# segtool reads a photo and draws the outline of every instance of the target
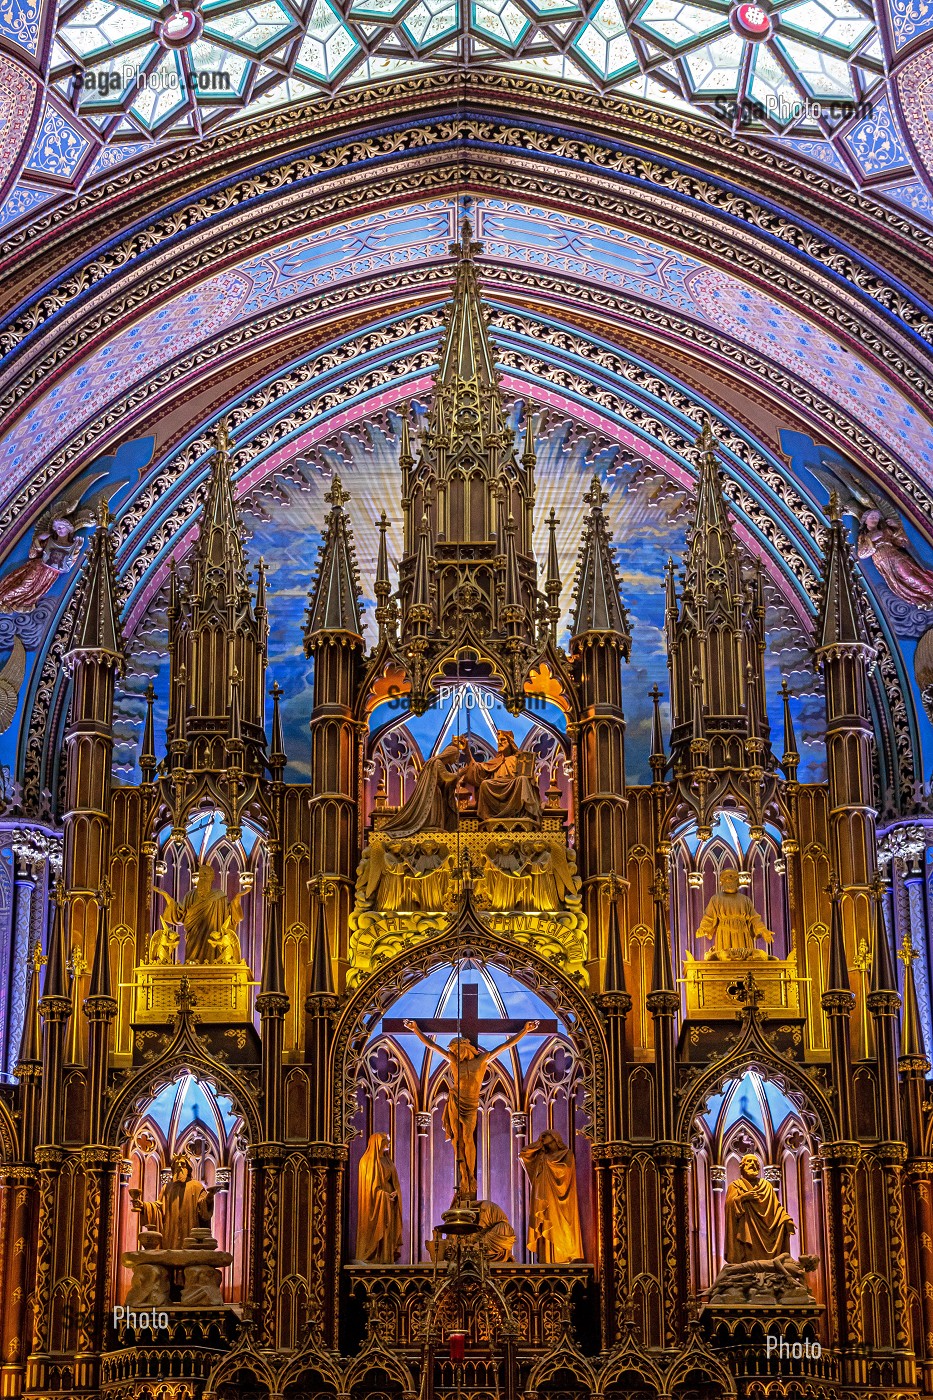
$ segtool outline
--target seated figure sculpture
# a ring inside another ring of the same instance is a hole
[[[460,771],[460,781],[475,789],[477,796],[477,813],[481,822],[530,829],[539,828],[541,819],[541,798],[536,779],[524,769],[530,755],[521,754],[511,731],[498,731],[498,751],[493,758],[480,762],[471,759]]]
[[[173,1158],[171,1165],[172,1179],[163,1187],[158,1202],[144,1202],[140,1188],[130,1188],[130,1197],[133,1210],[140,1215],[142,1227],[149,1231],[159,1231],[162,1250],[181,1250],[194,1230],[209,1226],[213,1214],[214,1198],[218,1188],[205,1186],[193,1178],[191,1160],[182,1152]]]
[[[383,829],[395,837],[407,837],[431,830],[454,831],[458,824],[458,811],[456,797],[456,788],[461,776],[459,766],[463,761],[467,746],[466,738],[457,736],[438,754],[423,765],[411,796],[396,812],[383,823]]]
[[[741,961],[767,958],[767,952],[756,947],[756,941],[761,938],[769,947],[775,938],[773,932],[766,927],[748,896],[739,892],[739,873],[731,868],[721,871],[718,892],[711,898],[697,930],[697,939],[712,939],[712,946],[706,955],[706,960]]]

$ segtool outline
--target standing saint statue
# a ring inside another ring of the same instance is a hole
[[[466,738],[456,737],[438,754],[423,765],[411,796],[396,812],[383,823],[381,829],[396,837],[406,837],[430,830],[452,831],[457,829],[459,817],[456,796],[456,788],[461,776],[459,766],[463,761],[467,743]]]
[[[370,1135],[367,1147],[359,1164],[358,1181],[358,1214],[356,1259],[361,1262],[396,1263],[401,1254],[402,1230],[401,1190],[397,1171],[389,1153],[389,1139],[387,1134],[377,1132]]]
[[[527,1244],[528,1251],[546,1263],[572,1262],[584,1258],[577,1192],[575,1158],[572,1148],[565,1145],[559,1133],[548,1129],[532,1144],[518,1154],[531,1185],[531,1198]]]
[[[181,1250],[193,1230],[209,1227],[213,1213],[214,1197],[219,1187],[206,1188],[201,1182],[194,1179],[191,1161],[185,1153],[179,1153],[171,1160],[172,1179],[163,1187],[158,1202],[144,1202],[140,1188],[131,1188],[130,1195],[133,1210],[140,1215],[141,1227],[161,1233],[161,1249],[166,1250]]]
[[[711,898],[697,930],[697,939],[712,939],[712,946],[706,956],[707,960],[736,961],[766,958],[768,953],[756,947],[756,940],[760,939],[770,946],[774,938],[773,932],[766,927],[748,896],[739,892],[739,875],[735,869],[724,869],[720,875],[718,892]]]
[[[156,890],[164,902],[163,921],[185,926],[185,962],[195,964],[240,962],[241,956],[236,930],[242,917],[240,892],[229,900],[223,891],[214,888],[215,872],[210,863],[198,866],[195,884],[180,905],[165,890]]]
[[[538,1021],[530,1021],[510,1039],[488,1052],[480,1050],[464,1037],[456,1036],[446,1050],[422,1032],[414,1020],[405,1020],[403,1025],[428,1048],[446,1060],[450,1069],[450,1086],[444,1116],[445,1134],[454,1146],[458,1175],[457,1197],[466,1200],[477,1200],[477,1178],[476,1173],[477,1153],[476,1132],[480,1094],[488,1065],[502,1053],[513,1048],[525,1035],[534,1031],[539,1025]]]
[[[511,731],[498,731],[498,753],[492,758],[481,763],[470,759],[459,773],[460,781],[476,789],[478,817],[484,822],[507,822],[511,825],[533,829],[540,826],[541,814],[541,799],[537,781],[522,769],[526,761],[532,761],[531,756],[521,754]]]
[[[759,1159],[753,1154],[746,1154],[741,1161],[740,1174],[728,1188],[725,1204],[725,1260],[732,1264],[769,1260],[788,1253],[790,1237],[796,1230],[795,1223],[782,1204],[772,1183],[762,1177]]]

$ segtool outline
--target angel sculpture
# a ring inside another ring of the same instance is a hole
[[[97,478],[80,481],[70,492],[59,497],[37,520],[26,560],[0,579],[0,613],[31,612],[59,578],[73,567],[81,548],[80,531],[94,524],[100,504],[114,488],[108,485],[82,505],[80,500]]]
[[[169,916],[167,908],[163,908],[160,918],[159,926],[150,937],[147,954],[147,961],[151,964],[169,965],[175,962],[175,955],[180,939],[175,923]],[[174,901],[161,890],[156,890],[166,903],[178,908]]]
[[[482,889],[493,909],[548,910],[579,905],[581,898],[580,884],[573,852],[561,839],[541,838],[529,842],[503,838],[489,843],[486,849],[482,877]]]
[[[11,654],[0,671],[0,733],[5,732],[13,722],[18,704],[20,691],[25,677],[26,663],[26,651],[22,641],[18,636],[14,636]]]
[[[871,559],[891,593],[902,601],[924,609],[933,608],[933,570],[915,558],[898,510],[892,498],[857,468],[829,449],[818,448],[819,463],[808,462],[809,469],[831,492],[835,491],[838,497],[840,514],[854,516],[858,523],[857,552],[860,559]]]
[[[240,947],[236,932],[242,916],[242,898],[240,892],[230,899],[219,889],[214,889],[215,872],[208,863],[198,868],[195,886],[180,904],[165,890],[157,890],[164,903],[163,919],[170,924],[183,924],[185,931],[185,962],[190,964],[233,963],[241,961]]]

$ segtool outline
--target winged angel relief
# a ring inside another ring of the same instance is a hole
[[[574,975],[581,974],[585,955],[585,919],[574,853],[559,836],[517,831],[508,835],[473,837],[460,855],[460,863],[474,867],[474,902],[492,931],[505,932],[552,958]],[[357,875],[356,900],[350,923],[353,980],[400,950],[444,928],[458,905],[461,889],[455,838],[425,837],[372,839],[364,851]]]

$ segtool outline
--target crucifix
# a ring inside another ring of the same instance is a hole
[[[387,1033],[407,1031],[413,1034],[430,1050],[446,1060],[450,1070],[450,1087],[444,1117],[445,1134],[454,1145],[458,1180],[455,1200],[465,1201],[477,1199],[476,1163],[477,1159],[476,1130],[480,1095],[488,1064],[504,1051],[513,1048],[525,1035],[536,1031],[542,1034],[555,1034],[558,1028],[555,1020],[522,1022],[511,1018],[480,1019],[478,1005],[479,988],[477,984],[465,984],[462,989],[461,1014],[459,1018],[430,1018],[420,1022],[390,1018],[383,1020],[383,1031]],[[509,1039],[489,1052],[479,1049],[479,1034],[513,1032]],[[458,1031],[446,1050],[428,1036],[427,1031],[438,1033]]]

